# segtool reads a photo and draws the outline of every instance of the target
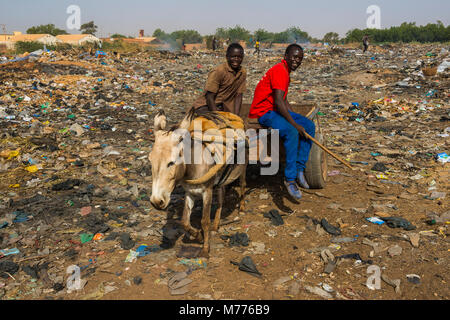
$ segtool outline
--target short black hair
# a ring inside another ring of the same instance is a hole
[[[238,43],[233,43],[229,45],[227,49],[226,56],[229,56],[230,55],[232,50],[234,49],[238,49],[242,51],[243,55],[244,54],[244,50],[242,46]]]
[[[297,49],[299,49],[303,54],[303,48],[299,45],[295,43],[291,44],[286,48],[285,55],[289,54],[292,50]]]

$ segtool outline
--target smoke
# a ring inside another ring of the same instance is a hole
[[[299,35],[299,34],[294,32],[290,29],[289,29],[287,30],[286,30],[288,37],[288,42],[291,43],[295,43],[304,45],[308,46],[310,43],[309,39],[305,36]]]
[[[180,50],[181,48],[181,41],[179,44],[178,41],[174,41],[173,39],[168,38],[161,41],[164,43],[164,46],[156,48],[157,51],[167,51],[171,53],[173,53]],[[167,46],[168,45],[170,46]]]

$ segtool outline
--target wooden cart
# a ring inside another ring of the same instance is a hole
[[[258,120],[248,118],[250,104],[243,104],[241,110],[240,116],[244,119],[246,125],[246,129],[255,129],[255,135],[249,136],[250,148],[250,155],[252,155],[249,160],[266,164],[278,160],[284,164],[285,154],[283,143],[280,140],[279,147],[280,151],[279,155],[272,154],[270,144],[271,138],[264,138],[267,143],[262,142],[263,135],[267,133],[267,130],[262,131],[261,129],[270,129],[259,124]],[[313,189],[320,189],[324,188],[327,178],[327,154],[313,142],[305,172],[305,176],[309,185]],[[291,105],[293,111],[302,115],[315,122],[316,127],[315,138],[323,145],[323,137],[318,116],[319,107],[315,105]],[[268,149],[260,152],[264,148]],[[265,154],[269,156],[264,157]]]

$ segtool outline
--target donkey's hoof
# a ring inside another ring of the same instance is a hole
[[[195,238],[198,242],[203,243],[204,239],[202,232],[198,232],[196,236],[195,234]]]

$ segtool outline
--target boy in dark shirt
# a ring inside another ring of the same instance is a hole
[[[234,113],[239,115],[242,104],[242,98],[246,88],[246,70],[241,66],[244,56],[244,50],[241,45],[234,43],[227,48],[226,58],[227,62],[222,64],[209,73],[205,88],[205,93],[196,100],[193,108],[214,111],[225,111]]]

